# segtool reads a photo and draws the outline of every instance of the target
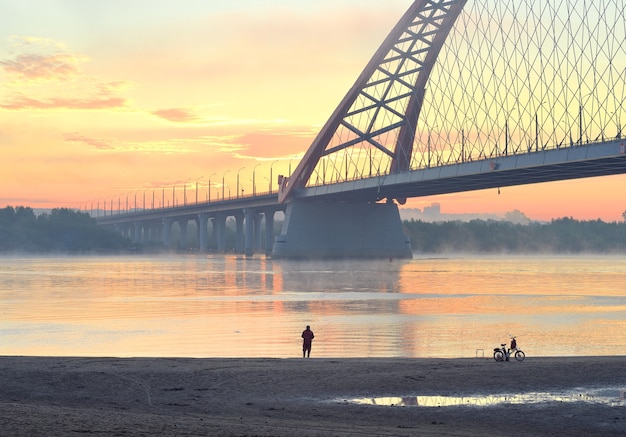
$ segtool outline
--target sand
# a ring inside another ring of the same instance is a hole
[[[55,436],[71,435],[126,436],[171,435],[182,436],[405,436],[534,435],[601,436],[626,435],[626,406],[591,402],[504,403],[487,406],[460,406],[444,407],[364,405],[348,402],[355,398],[418,396],[466,396],[544,392],[556,393],[575,388],[582,393],[598,387],[626,389],[626,357],[527,358],[524,362],[497,363],[491,359],[215,359],[0,357],[0,435]]]

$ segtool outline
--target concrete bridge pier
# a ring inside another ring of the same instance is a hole
[[[409,239],[404,234],[397,204],[391,203],[318,203],[301,201],[290,203],[287,207],[285,222],[280,235],[276,238],[272,254],[272,258],[396,258],[407,259],[412,258],[412,251]]]
[[[187,248],[188,243],[187,240],[187,236],[188,224],[189,220],[185,218],[186,219],[182,219],[178,220],[178,221],[180,232],[179,247],[182,248]]]
[[[133,232],[132,241],[135,243],[140,243],[142,240],[142,228],[143,226],[141,222],[133,222]]]
[[[127,227],[120,224],[114,224],[113,227],[114,231],[125,237],[126,237],[125,231]]]
[[[171,243],[171,231],[173,220],[168,218],[164,218],[162,223],[163,227],[162,233],[163,239],[163,245],[166,249],[170,247]]]
[[[213,249],[217,249],[218,234],[217,229],[217,222],[215,218],[210,219],[212,227],[211,233],[212,237],[212,247]]]
[[[217,215],[214,219],[214,230],[216,237],[217,244],[217,248],[218,252],[225,252],[226,248],[225,240],[226,224],[226,215]]]
[[[254,255],[255,245],[255,238],[256,222],[258,218],[258,214],[252,209],[244,209],[245,221],[245,253],[246,257],[251,257]]]
[[[234,214],[236,222],[236,236],[235,253],[242,254],[245,250],[245,241],[244,224],[244,220],[245,216],[244,212]]]
[[[154,237],[153,242],[161,242],[162,240],[162,232],[163,228],[161,224],[158,222],[154,222],[153,225],[153,233]]]
[[[207,252],[208,248],[207,228],[208,222],[208,214],[204,213],[200,213],[198,216],[197,224],[198,222],[198,247],[201,252]]]
[[[127,224],[120,226],[119,231],[124,237],[133,239],[132,238],[132,235],[130,226]]]
[[[275,209],[265,210],[264,212],[266,233],[265,238],[265,253],[268,257],[272,255],[272,249],[274,238],[273,234],[274,232],[274,221]]]
[[[244,209],[245,223],[245,234],[244,238],[245,244],[245,253],[246,257],[252,257],[254,253],[253,236],[253,230],[254,210],[250,209]]]
[[[152,224],[149,222],[145,223],[143,223],[143,229],[142,242],[145,243],[152,241]]]
[[[253,249],[258,250],[262,250],[262,230],[263,214],[255,213],[253,217],[254,223],[254,242]]]
[[[155,225],[153,222],[149,222],[145,224],[144,225],[144,236],[143,241],[146,242],[152,242],[156,240],[156,234],[157,236]]]

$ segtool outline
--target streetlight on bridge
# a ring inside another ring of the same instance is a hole
[[[207,200],[210,204],[211,198],[211,178],[216,174],[215,172],[210,175],[212,176],[209,176],[208,189],[208,193]]]
[[[245,169],[245,165],[244,167],[240,168],[237,173],[236,193],[236,197],[239,198],[239,175],[241,170]]]
[[[583,106],[587,99],[594,94],[593,90],[592,92],[588,93],[584,96],[580,98],[580,102],[579,123],[579,131],[580,135],[579,144],[582,145],[583,143],[583,133],[584,135],[583,126],[583,114],[584,106]],[[587,137],[587,142],[589,142],[588,138],[588,134]]]
[[[135,190],[134,197],[134,210],[136,213],[137,209],[137,198],[136,194],[140,191],[142,190],[137,190],[136,192]]]
[[[252,181],[253,187],[253,196],[257,195],[256,194],[255,176],[255,172],[256,168],[261,164],[259,163],[255,165],[253,169]]]
[[[222,201],[224,200],[224,196],[225,194],[224,190],[225,186],[225,175],[231,170],[228,170],[223,174],[222,179]]]
[[[276,160],[270,165],[270,169],[269,186],[269,191],[271,195],[272,193],[272,183],[273,177],[272,173],[273,169],[273,165],[279,161],[280,160]]]
[[[184,197],[183,195],[184,206],[188,205],[187,204],[186,191],[186,187],[187,183],[192,179],[188,178],[185,182],[183,187]]]
[[[199,180],[203,178],[203,176],[200,176],[196,181],[196,206],[198,203],[198,184]]]

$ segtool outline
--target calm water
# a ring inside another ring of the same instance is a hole
[[[15,258],[0,258],[0,355],[239,357],[297,357],[301,355],[301,332],[308,323],[315,333],[312,357],[460,357],[491,356],[493,347],[515,335],[527,356],[583,355],[626,355],[626,259],[622,257],[518,257],[418,259],[410,261],[366,261],[292,262],[207,255],[197,256],[167,256]]]

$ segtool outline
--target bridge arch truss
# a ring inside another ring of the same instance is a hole
[[[383,43],[318,135],[291,177],[281,185],[280,200],[284,201],[295,194],[299,188],[343,182],[467,162],[576,146],[623,136],[626,122],[626,0],[562,0],[551,2],[522,0],[416,0]]]

